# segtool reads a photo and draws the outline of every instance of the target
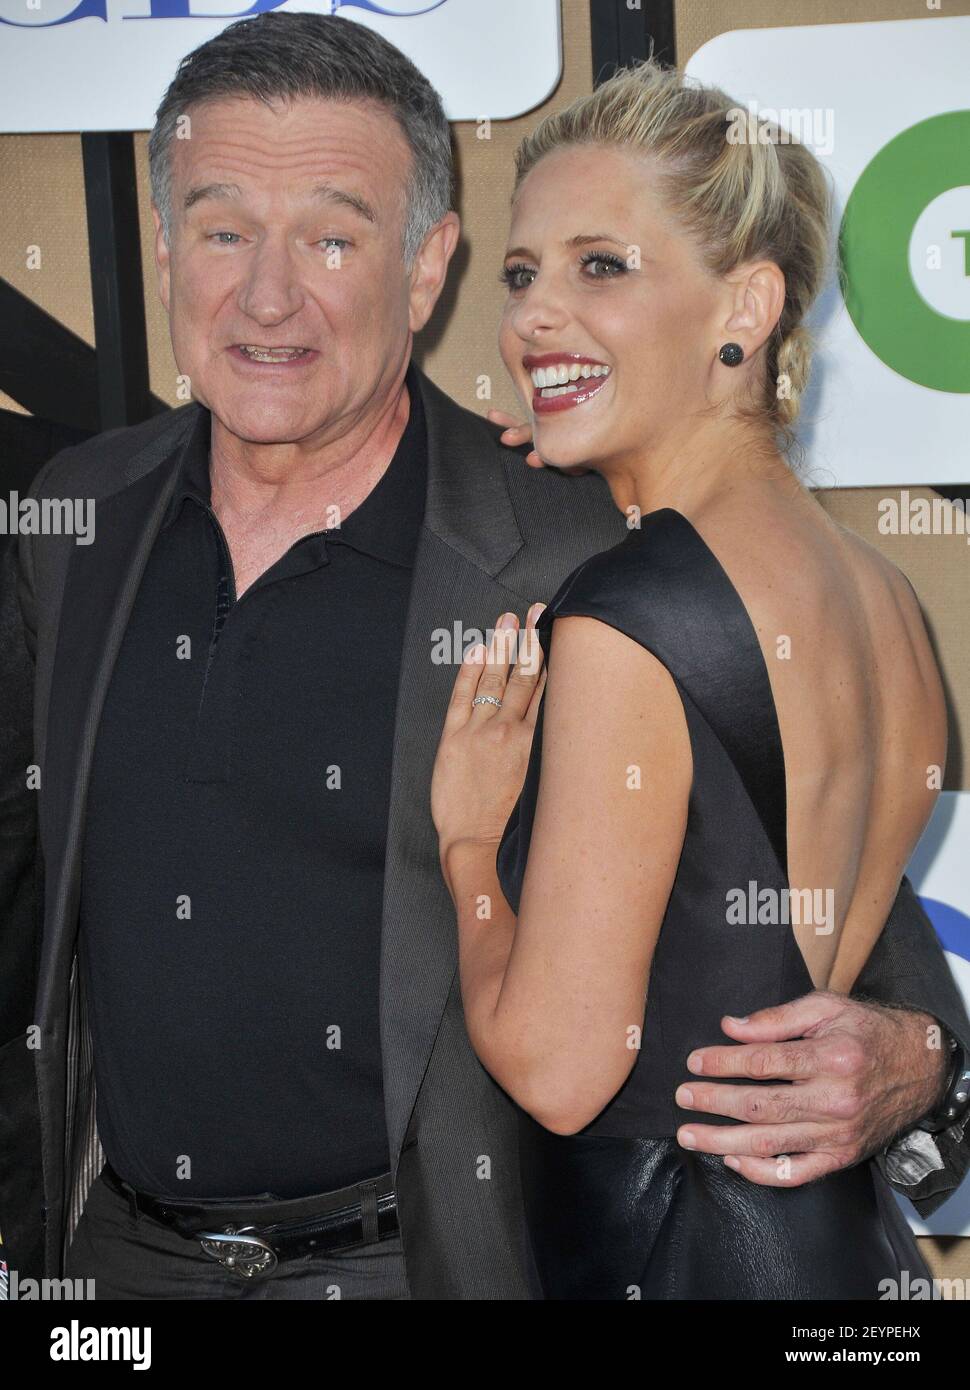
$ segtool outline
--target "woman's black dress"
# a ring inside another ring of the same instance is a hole
[[[729,1041],[719,1025],[723,1014],[738,1016],[809,993],[813,985],[789,924],[728,921],[727,894],[740,888],[748,900],[764,889],[787,890],[786,791],[783,751],[765,660],[749,615],[727,574],[690,522],[676,510],[649,513],[618,545],[589,559],[568,577],[539,619],[538,634],[548,662],[553,617],[575,614],[597,617],[642,644],[668,669],[681,695],[691,738],[694,772],[682,855],[652,962],[641,1047],[628,1080],[597,1118],[578,1135],[555,1135],[521,1112],[521,1159],[528,1225],[547,1299],[880,1299],[907,1268],[911,1278],[931,1276],[889,1187],[872,1161],[793,1189],[755,1185],[726,1167],[721,1156],[683,1150],[674,1135],[681,1124],[736,1122],[679,1108],[673,1100],[678,1085],[691,1079],[685,1060],[695,1047]],[[511,906],[518,911],[538,790],[543,722],[541,707],[527,775],[498,852],[499,881]]]

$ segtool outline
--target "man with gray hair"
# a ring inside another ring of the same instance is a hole
[[[66,537],[22,538],[18,622],[33,663],[35,752],[45,884],[35,1057],[43,1151],[47,1274],[95,1279],[99,1298],[531,1298],[539,1296],[522,1215],[514,1105],[477,1062],[463,1030],[453,909],[439,870],[429,799],[431,769],[458,662],[475,636],[553,590],[583,560],[626,533],[601,477],[527,468],[493,426],[449,401],[411,362],[413,339],[430,318],[457,242],[448,125],[437,94],[405,56],[369,29],[336,17],[273,12],[233,24],[184,59],[160,106],[149,146],[158,275],[178,368],[195,399],[169,414],[59,453],[41,472],[32,493],[97,499],[98,544],[78,549]],[[827,1038],[792,1042],[784,1007],[771,1012],[778,1045],[718,1047],[694,1106],[728,1116],[738,1087],[708,1078],[754,1075],[754,1055],[803,1080],[797,1135],[833,1167],[881,1150],[888,1174],[930,1211],[959,1180],[968,1160],[961,1130],[935,1123],[893,1142],[940,1102],[948,1060],[924,1043],[937,1018],[965,1041],[970,1029],[932,931],[907,883],[858,986],[873,1002],[824,996]],[[762,1088],[759,1123],[694,1127],[699,1148],[754,1154],[764,1125],[785,1126],[788,1087]],[[432,655],[455,628],[467,634],[445,663]]]

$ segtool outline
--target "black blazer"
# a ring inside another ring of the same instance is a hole
[[[515,1106],[476,1060],[463,1029],[453,906],[441,877],[429,801],[431,770],[457,667],[430,660],[436,629],[488,629],[507,607],[523,616],[530,602],[548,599],[577,564],[622,539],[627,528],[601,476],[534,471],[498,442],[499,429],[458,406],[419,373],[428,429],[428,500],[414,568],[396,719],[382,925],[381,1020],[386,1115],[409,1282],[414,1298],[530,1298],[538,1296],[520,1201]],[[26,715],[21,703],[10,716],[0,783],[6,820],[0,906],[19,900],[19,911],[4,919],[14,952],[26,963],[34,950],[23,894],[35,860],[32,802],[37,802],[44,891],[38,895],[37,988],[29,1034],[15,1008],[1,1021],[0,1088],[7,1119],[0,1134],[0,1222],[10,1262],[26,1274],[38,1245],[44,1204],[44,1273],[60,1277],[65,1249],[103,1161],[95,1121],[91,1043],[77,970],[76,939],[86,792],[100,711],[140,578],[174,484],[179,449],[200,407],[194,402],[131,428],[109,431],[57,454],[38,474],[31,495],[95,498],[96,540],[80,547],[71,536],[21,537],[16,585],[8,578],[0,627],[17,694],[33,694],[33,747],[29,757],[41,769],[41,792],[25,791]],[[859,982],[858,993],[934,1013],[970,1046],[970,1024],[933,929],[905,880],[896,906]],[[957,1185],[970,1161],[969,1143],[952,1134],[939,1170],[906,1191],[927,1214]]]

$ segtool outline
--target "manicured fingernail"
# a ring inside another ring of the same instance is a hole
[[[693,1094],[689,1087],[681,1086],[677,1091],[675,1095],[675,1099],[678,1105],[682,1107],[692,1107],[694,1099]]]
[[[700,1074],[703,1072],[703,1061],[701,1053],[697,1052],[692,1052],[687,1059],[687,1068],[693,1072]]]
[[[696,1147],[696,1139],[693,1131],[686,1129],[679,1132],[678,1138],[681,1146],[688,1149],[692,1149]]]
[[[740,1171],[740,1162],[735,1156],[725,1156],[724,1163],[730,1168],[736,1171]]]
[[[499,624],[499,628],[513,628],[516,624],[516,617],[514,613],[508,612],[501,617]]]

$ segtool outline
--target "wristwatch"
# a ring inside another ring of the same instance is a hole
[[[940,1105],[918,1123],[917,1128],[932,1133],[938,1133],[967,1118],[970,1108],[970,1067],[965,1050],[957,1038],[944,1026],[943,1031],[951,1052],[951,1064],[945,1092]]]

